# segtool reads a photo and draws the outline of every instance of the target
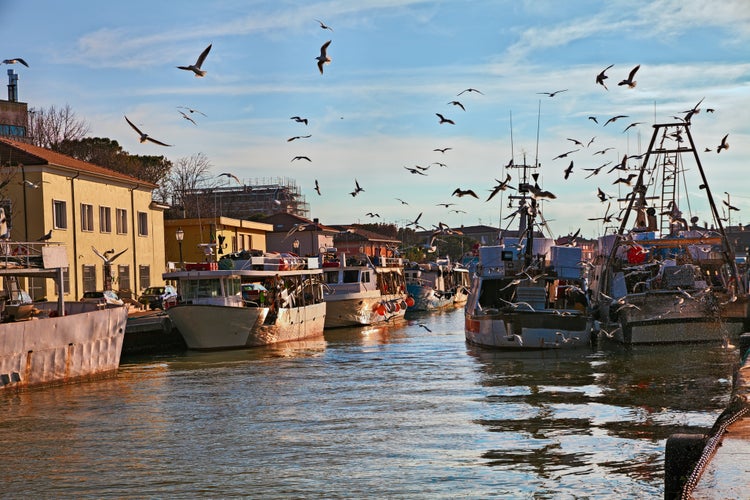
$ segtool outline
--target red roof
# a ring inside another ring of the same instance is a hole
[[[52,165],[108,177],[126,182],[135,183],[153,189],[159,186],[149,182],[103,167],[76,159],[72,157],[27,143],[13,140],[0,136],[0,165]]]

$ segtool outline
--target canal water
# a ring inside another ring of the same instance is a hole
[[[327,331],[321,339],[266,348],[216,353],[187,353],[125,359],[115,379],[0,396],[0,498],[105,497],[396,498],[654,498],[662,496],[665,440],[673,433],[707,431],[729,400],[732,372],[739,356],[735,349],[716,346],[626,348],[605,344],[571,353],[553,352],[504,353],[468,346],[464,340],[462,310],[420,315],[384,328],[356,328]]]

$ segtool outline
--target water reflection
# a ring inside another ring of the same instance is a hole
[[[498,435],[482,457],[488,467],[526,472],[539,483],[535,491],[544,491],[551,481],[563,481],[559,488],[580,492],[585,483],[588,492],[617,484],[612,475],[624,475],[651,485],[653,492],[658,493],[663,475],[663,445],[669,435],[680,432],[705,432],[728,402],[731,389],[731,374],[737,359],[737,351],[707,346],[640,346],[636,348],[609,345],[591,350],[527,352],[508,352],[487,350],[469,345],[466,352],[476,361],[476,369],[480,376],[478,383],[485,389],[482,415],[475,421],[489,432]]]

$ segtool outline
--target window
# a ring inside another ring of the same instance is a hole
[[[117,265],[117,272],[119,287],[120,290],[131,290],[130,278],[129,269],[129,265]]]
[[[142,290],[146,288],[150,287],[150,266],[139,265],[139,289]]]
[[[232,236],[232,252],[236,253],[238,250],[238,241],[236,236]]]
[[[370,283],[370,275],[369,271],[363,271],[361,275],[361,282],[364,283]]]
[[[83,289],[84,292],[91,291],[96,291],[96,266],[92,265],[82,265]]]
[[[53,200],[54,229],[67,229],[67,223],[66,202],[59,200]]]
[[[100,232],[103,233],[111,233],[111,207],[101,206],[100,205],[99,210]]]
[[[138,236],[148,236],[148,214],[144,212],[138,212],[137,216],[138,226]]]
[[[127,234],[128,225],[127,222],[127,210],[123,209],[116,209],[116,230],[118,234]]]
[[[81,203],[81,231],[93,231],[94,227],[93,206],[89,204],[85,204]]]
[[[63,284],[64,294],[70,294],[70,288],[69,269],[65,268],[63,272]],[[55,294],[59,296],[60,294],[57,281],[55,281]]]

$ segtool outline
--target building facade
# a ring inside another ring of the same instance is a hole
[[[0,137],[0,207],[5,215],[4,238],[8,239],[7,251],[23,247],[12,242],[34,242],[47,235],[49,241],[64,244],[67,250],[69,267],[65,277],[65,300],[79,300],[85,291],[102,290],[105,286],[105,267],[110,267],[113,290],[138,295],[145,288],[163,283],[161,275],[166,269],[163,211],[168,207],[152,202],[152,192],[157,186],[133,177],[16,140]],[[58,295],[53,285],[43,280],[30,280],[24,284],[33,299]]]

